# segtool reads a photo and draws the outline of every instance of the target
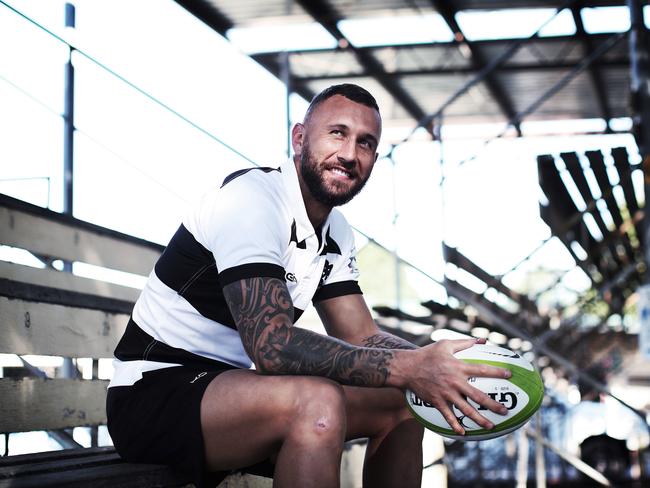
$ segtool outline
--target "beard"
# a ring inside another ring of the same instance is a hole
[[[356,183],[349,188],[340,183],[335,181],[329,186],[326,185],[323,172],[327,169],[327,166],[319,165],[314,159],[307,142],[305,141],[300,160],[300,165],[302,177],[309,191],[316,201],[330,207],[339,206],[349,202],[354,197],[358,194],[365,185],[370,175],[369,174],[364,178],[358,179]],[[354,176],[357,175],[356,171],[346,167]]]

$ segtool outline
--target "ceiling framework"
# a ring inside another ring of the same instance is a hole
[[[471,67],[476,73],[486,68],[487,64],[483,53],[475,43],[467,40],[455,18],[457,11],[453,1],[445,0],[431,0],[431,3],[444,19],[454,34],[456,42],[465,47],[470,52],[470,63]],[[519,121],[517,119],[516,112],[509,97],[506,94],[503,86],[493,73],[489,73],[485,76],[484,81],[490,93],[507,119],[512,122],[519,136],[522,135]]]
[[[374,0],[359,2],[340,0],[272,0],[261,2],[254,0],[176,0],[183,6],[226,37],[229,29],[274,23],[281,25],[316,22],[333,38],[334,47],[325,49],[295,49],[254,53],[250,56],[283,81],[288,81],[291,90],[308,99],[330,84],[347,81],[355,82],[367,87],[379,100],[386,126],[415,127],[423,124],[432,134],[432,115],[444,108],[440,118],[443,124],[510,123],[521,136],[520,113],[548,87],[555,83],[598,49],[612,35],[586,33],[580,9],[601,6],[624,6],[624,1],[549,1],[521,0],[515,3],[517,8],[555,8],[568,6],[577,31],[570,35],[521,39],[471,40],[458,21],[457,13],[484,10],[513,9],[513,2],[489,0]],[[621,95],[629,88],[629,53],[625,42],[611,48],[561,90],[531,113],[525,115],[526,120],[554,120],[603,118],[607,123],[604,132],[611,132],[610,119],[628,116],[627,102]],[[348,20],[394,18],[439,14],[453,35],[453,40],[442,42],[356,46],[344,33],[340,22]],[[494,67],[492,61],[505,53],[510,55]],[[458,96],[457,89],[467,84],[471,85]]]

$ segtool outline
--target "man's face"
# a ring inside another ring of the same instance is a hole
[[[315,200],[329,207],[341,205],[348,202],[363,188],[369,177],[377,157],[376,149],[381,133],[381,122],[379,114],[374,109],[352,101],[340,95],[336,95],[319,104],[312,113],[303,129],[301,144],[296,152],[300,159],[299,171],[307,188]]]

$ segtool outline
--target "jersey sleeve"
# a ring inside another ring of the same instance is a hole
[[[282,210],[272,188],[255,178],[237,178],[201,203],[199,212],[195,217],[199,235],[204,245],[214,256],[219,276],[219,282],[223,286],[238,280],[255,277],[273,277],[284,280],[285,272],[282,259],[289,236],[285,236],[286,232]]]
[[[313,302],[350,294],[363,294],[358,284],[359,274],[356,259],[356,251],[353,232],[341,214],[332,220],[331,231],[326,244],[327,257],[319,286],[313,298]]]

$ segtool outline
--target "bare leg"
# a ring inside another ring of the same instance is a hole
[[[364,487],[381,488],[417,488],[421,487],[422,467],[422,447],[423,427],[411,415],[407,408],[403,393],[396,389],[374,389],[345,387],[349,430],[348,434],[350,438],[361,437],[369,437],[364,466],[363,481]]]
[[[339,468],[346,428],[345,403],[342,386],[323,378],[291,376],[262,376],[249,371],[240,370],[224,373],[215,378],[207,388],[201,404],[201,419],[204,436],[207,466],[214,471],[238,468],[257,463],[277,454],[274,487],[339,487]]]
[[[344,439],[369,437],[364,469],[364,486],[371,488],[395,487],[412,488],[420,486],[422,464],[421,443],[423,430],[407,410],[403,394],[399,390],[387,388],[383,389],[344,387],[324,378],[297,376],[263,376],[247,370],[225,372],[215,378],[207,388],[201,404],[201,418],[208,469],[227,470],[252,465],[269,458],[276,459],[274,487],[326,488],[339,486],[340,463]]]

